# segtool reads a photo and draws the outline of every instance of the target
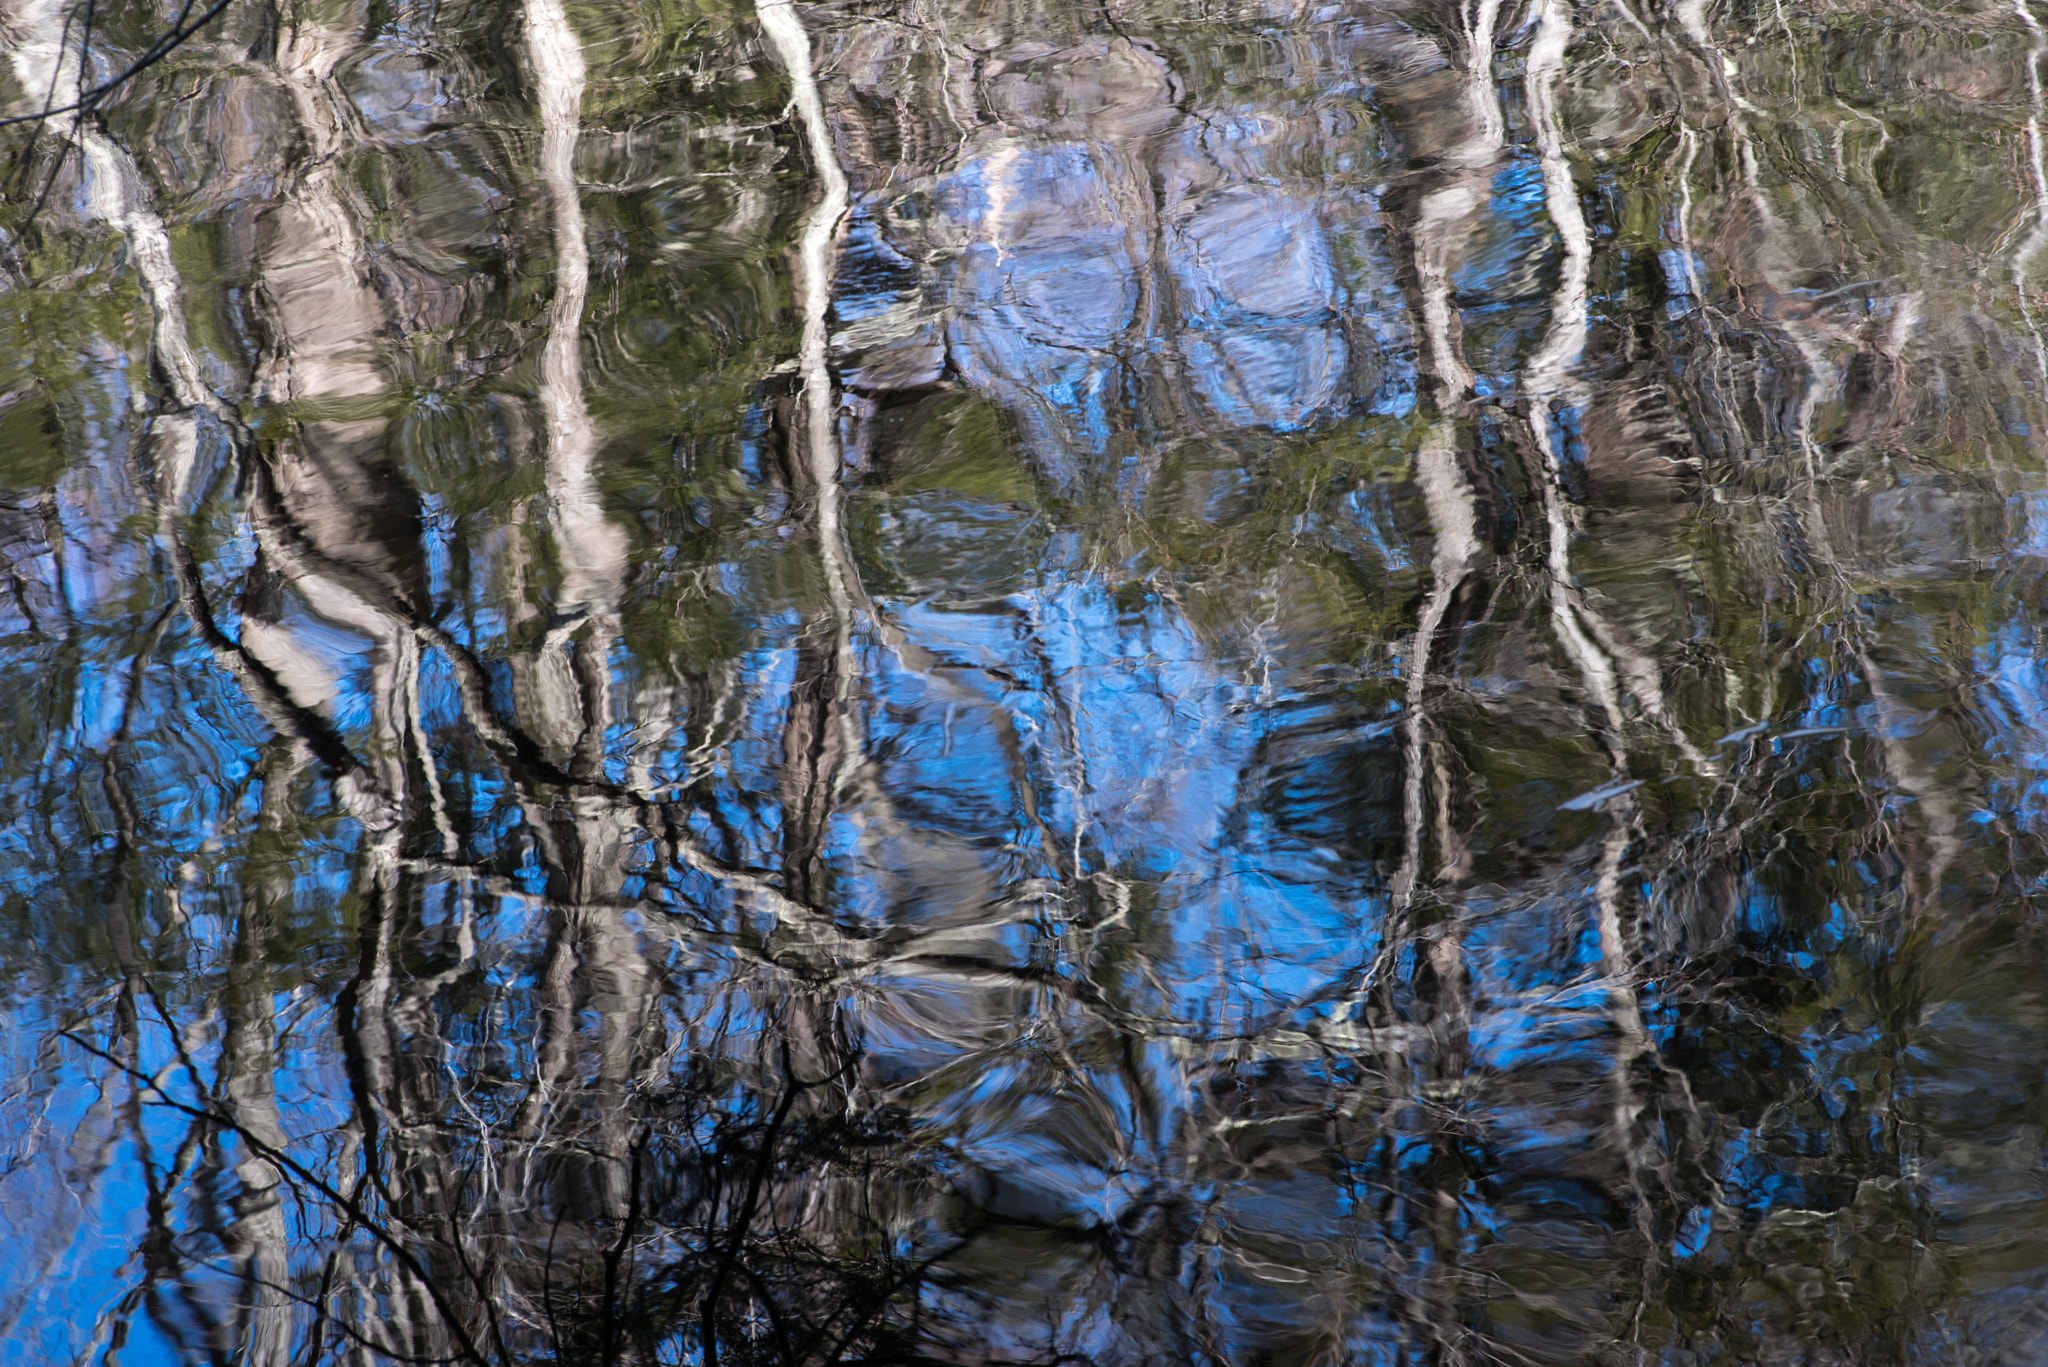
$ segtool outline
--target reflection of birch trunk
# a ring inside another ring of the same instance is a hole
[[[1477,497],[1459,461],[1458,419],[1470,400],[1474,377],[1462,354],[1459,322],[1452,303],[1452,276],[1473,221],[1485,209],[1487,184],[1504,145],[1504,119],[1493,86],[1492,62],[1499,11],[1497,0],[1480,0],[1464,17],[1465,73],[1455,97],[1454,135],[1439,152],[1435,173],[1414,192],[1405,223],[1426,367],[1433,380],[1439,414],[1416,453],[1416,476],[1435,537],[1430,580],[1408,653],[1403,729],[1403,854],[1392,883],[1388,917],[1373,979],[1390,985],[1392,964],[1411,934],[1415,902],[1424,879],[1428,779],[1434,747],[1430,744],[1430,679],[1437,663],[1432,656],[1457,603],[1483,562]],[[1441,988],[1458,982],[1463,973],[1455,929],[1437,934],[1427,952],[1428,977]]]
[[[256,373],[270,401],[293,403],[301,416],[287,438],[254,462],[251,518],[259,549],[237,648],[303,715],[329,718],[344,683],[276,609],[274,582],[288,583],[314,613],[371,641],[369,768],[380,802],[369,875],[388,879],[414,763],[422,773],[445,854],[455,846],[419,715],[419,648],[408,621],[420,596],[417,501],[383,458],[386,421],[345,411],[376,404],[388,385],[377,355],[389,313],[365,277],[357,207],[350,202],[337,168],[353,110],[332,88],[336,66],[359,44],[355,37],[280,15],[277,82],[289,96],[304,154],[265,224],[259,253],[259,297],[271,344]]]
[[[386,861],[373,857],[366,861],[367,887],[360,886],[358,970],[335,1000],[335,1029],[350,1078],[353,1106],[346,1132],[348,1148],[359,1151],[366,1180],[343,1167],[337,1171],[337,1188],[361,1201],[372,1194],[362,1188],[377,1185],[391,1160],[379,1152],[379,1142],[395,1112],[403,1112],[396,1090],[396,1052],[391,1019],[394,999],[392,890],[389,885],[395,872]],[[353,1274],[356,1309],[362,1314],[384,1296],[403,1306],[411,1290],[374,1287],[359,1268]],[[391,1144],[392,1156],[404,1161],[405,1147],[401,1140]]]
[[[361,45],[355,31],[325,28],[309,16],[280,14],[276,81],[290,99],[302,155],[269,216],[258,253],[260,313],[271,341],[257,377],[270,402],[291,404],[298,419],[257,470],[251,516],[261,556],[251,575],[241,633],[243,645],[307,711],[331,715],[346,685],[274,605],[273,579],[289,586],[315,615],[370,640],[368,761],[396,821],[404,816],[417,771],[446,855],[456,851],[420,714],[420,646],[410,624],[425,591],[419,577],[419,509],[415,497],[383,454],[390,427],[379,412],[390,383],[379,355],[391,313],[368,279],[358,205],[342,172],[354,110],[333,86],[336,67]],[[356,1102],[347,1137],[371,1174],[403,1174],[402,1184],[435,1167],[434,1145],[409,1125],[389,1019],[407,1008],[391,972],[400,831],[395,823],[373,833],[357,873],[364,942],[360,972],[337,1003],[336,1023],[351,1070]],[[390,1289],[400,1303],[416,1291]]]
[[[626,533],[604,513],[595,474],[597,437],[584,394],[581,330],[589,290],[589,259],[575,158],[587,72],[581,45],[560,0],[528,0],[524,7],[526,53],[541,125],[540,170],[552,213],[555,251],[554,292],[539,366],[545,484],[560,576],[555,618],[536,664],[546,677],[566,667],[566,686],[536,688],[530,695],[543,714],[531,719],[535,730],[569,753],[569,776],[598,784],[604,780],[607,734],[613,718],[610,662],[627,559]],[[569,1089],[576,1064],[574,1006],[578,977],[600,1020],[593,1105],[608,1162],[598,1168],[601,1214],[616,1218],[627,1208],[624,1172],[632,1131],[624,1090],[643,1055],[654,1000],[652,978],[633,932],[609,906],[622,883],[630,836],[619,804],[601,797],[563,793],[544,808],[528,803],[549,873],[550,939],[538,987],[543,1002],[536,1079],[518,1128],[532,1135]]]
[[[222,1045],[223,1091],[227,1112],[241,1132],[275,1151],[289,1147],[276,1096],[276,1027],[271,993],[270,931],[281,915],[288,916],[294,897],[290,865],[252,868],[233,945]],[[284,1175],[271,1160],[249,1153],[234,1168],[239,1184],[224,1241],[242,1267],[244,1300],[237,1335],[238,1361],[253,1367],[282,1367],[292,1359],[293,1307],[289,1292],[288,1234],[284,1212]],[[287,818],[294,766],[285,754],[263,777],[263,824],[274,829]]]
[[[2014,9],[2028,30],[2027,76],[2030,103],[2026,122],[2029,176],[2034,220],[2033,227],[2013,256],[2012,271],[2013,286],[2025,322],[2033,339],[2037,366],[2044,388],[2048,388],[2048,338],[2044,338],[2027,281],[2034,260],[2048,244],[2048,152],[2044,152],[2043,128],[2044,94],[2040,68],[2043,57],[2048,55],[2048,35],[2032,11],[2031,0],[2014,0]]]
[[[1417,924],[1416,903],[1425,878],[1427,785],[1432,768],[1441,787],[1449,776],[1432,758],[1430,709],[1435,643],[1448,638],[1454,608],[1484,564],[1477,496],[1459,461],[1459,426],[1476,382],[1462,351],[1460,322],[1453,304],[1453,275],[1473,222],[1486,209],[1491,175],[1505,146],[1505,120],[1492,82],[1499,0],[1479,0],[1463,12],[1464,78],[1456,93],[1455,136],[1441,149],[1433,178],[1415,192],[1406,222],[1417,314],[1439,414],[1416,453],[1416,474],[1434,534],[1430,583],[1410,646],[1403,724],[1403,842],[1374,978],[1390,993],[1393,966],[1404,944],[1416,945],[1415,996],[1427,1005],[1430,1049],[1427,1113],[1466,1071],[1470,1014],[1460,928],[1455,919],[1425,929]],[[1459,1326],[1457,1268],[1461,1238],[1456,1217],[1459,1139],[1454,1118],[1427,1120],[1433,1154],[1421,1193],[1400,1203],[1413,1208],[1434,1252],[1418,1265],[1406,1250],[1389,1250],[1388,1277],[1396,1282],[1419,1277],[1400,1297],[1435,1361],[1463,1361],[1463,1332]],[[1385,1060],[1390,1076],[1408,1069],[1396,1045]]]
[[[1433,425],[1416,454],[1416,475],[1436,538],[1431,560],[1431,589],[1424,599],[1411,645],[1406,692],[1406,723],[1404,729],[1403,857],[1392,884],[1392,915],[1405,917],[1421,874],[1424,841],[1426,704],[1432,649],[1459,591],[1481,563],[1475,495],[1459,463],[1454,426],[1441,422]]]
[[[1420,195],[1410,228],[1420,318],[1429,368],[1435,382],[1439,409],[1449,414],[1463,407],[1475,382],[1461,348],[1462,328],[1452,302],[1452,279],[1472,220],[1485,209],[1490,175],[1505,143],[1505,122],[1493,85],[1492,67],[1500,0],[1477,0],[1475,13],[1469,15],[1465,30],[1466,71],[1460,95],[1463,135],[1446,147],[1439,159],[1443,177]]]
[[[584,779],[602,779],[606,730],[611,720],[609,656],[617,630],[616,611],[626,566],[626,534],[604,513],[594,471],[597,439],[584,395],[580,333],[590,282],[583,210],[574,167],[586,70],[580,43],[559,0],[529,0],[525,7],[526,50],[541,124],[540,171],[550,201],[556,253],[553,296],[540,363],[540,402],[544,431],[544,477],[561,575],[554,624],[546,635],[541,669],[554,670],[555,651],[564,651],[569,687],[535,690],[542,709],[561,714],[534,718],[535,728],[569,750],[571,775]]]
[[[271,453],[251,511],[265,571],[283,576],[316,614],[372,641],[369,755],[384,793],[402,800],[413,761],[432,770],[418,723],[419,650],[402,609],[420,597],[417,501],[384,460],[385,418],[348,411],[377,406],[389,386],[377,353],[391,322],[383,300],[365,279],[362,237],[339,170],[352,109],[333,87],[335,67],[360,44],[356,37],[279,14],[278,83],[290,97],[303,158],[265,222],[258,280],[271,346],[257,373],[270,402],[292,404],[301,418]],[[271,668],[303,706],[325,710],[342,686],[317,653],[260,606],[265,595],[256,592],[242,631],[245,648]]]
[[[1478,507],[1474,490],[1458,463],[1456,419],[1470,400],[1474,377],[1462,354],[1461,330],[1452,301],[1452,276],[1473,221],[1486,208],[1486,187],[1504,145],[1505,123],[1493,85],[1492,61],[1499,0],[1480,0],[1464,18],[1465,74],[1457,94],[1456,135],[1440,152],[1436,176],[1417,191],[1406,223],[1426,364],[1434,382],[1439,416],[1417,452],[1416,476],[1437,542],[1431,560],[1431,589],[1425,597],[1409,654],[1404,730],[1403,858],[1393,882],[1389,951],[1397,923],[1404,922],[1422,877],[1429,680],[1434,645],[1463,586],[1479,566]]]
[[[827,361],[833,245],[849,205],[849,186],[833,145],[814,71],[810,39],[790,0],[764,0],[756,6],[761,29],[792,84],[793,99],[821,191],[799,242],[795,284],[803,315],[798,357],[802,383],[802,421],[795,436],[803,459],[791,466],[804,472],[830,616],[828,645],[801,640],[784,739],[785,887],[794,902],[809,909],[805,926],[784,926],[803,940],[837,941],[825,903],[823,852],[838,804],[865,754],[857,709],[854,637],[859,578],[844,539],[835,389]],[[838,1074],[840,1054],[834,1009],[820,993],[802,992],[791,1001],[784,1022],[796,1068],[814,1080]],[[799,949],[800,960],[816,951]]]
[[[310,746],[335,776],[338,794],[349,809],[376,825],[389,824],[390,814],[377,778],[363,768],[292,686],[292,682],[242,642],[228,638],[216,623],[177,524],[199,454],[198,414],[206,411],[222,421],[240,450],[247,446],[236,415],[209,389],[189,339],[180,278],[172,258],[168,233],[152,206],[136,161],[88,121],[64,120],[58,124],[83,158],[90,215],[121,234],[152,311],[151,348],[155,370],[166,378],[170,410],[152,421],[157,523],[183,606],[202,640],[243,687],[250,700],[280,732]],[[68,103],[78,96],[81,58],[68,47],[72,34],[56,4],[35,0],[14,13],[18,41],[10,52],[17,74],[27,88],[45,91],[52,103]]]
[[[1459,464],[1456,418],[1469,400],[1474,379],[1460,347],[1460,328],[1452,306],[1452,275],[1473,220],[1485,207],[1485,186],[1504,143],[1504,124],[1491,79],[1498,0],[1481,0],[1464,33],[1468,67],[1458,95],[1461,134],[1441,152],[1439,177],[1416,193],[1406,227],[1411,246],[1416,299],[1428,368],[1434,381],[1440,415],[1417,451],[1416,475],[1437,543],[1431,559],[1431,581],[1409,650],[1404,730],[1403,857],[1394,879],[1383,963],[1389,962],[1423,875],[1429,680],[1433,650],[1460,592],[1481,563],[1478,507],[1474,491]]]
[[[135,160],[89,120],[61,116],[51,121],[82,155],[89,214],[123,236],[152,310],[154,351],[177,404],[186,409],[218,407],[186,340],[183,292],[171,255],[168,234],[150,204]],[[63,0],[25,0],[10,13],[10,56],[18,82],[38,106],[65,107],[77,102],[84,76],[85,54],[75,46],[83,34],[63,11]]]
[[[559,575],[554,612],[526,697],[535,712],[528,723],[577,779],[602,778],[606,732],[612,720],[609,657],[617,632],[616,612],[626,567],[627,541],[623,530],[605,514],[595,475],[597,437],[584,392],[581,330],[590,287],[586,224],[574,165],[587,72],[583,51],[560,0],[531,0],[524,6],[525,48],[541,130],[539,168],[550,206],[555,252],[554,288],[539,365],[544,484]]]
[[[798,251],[796,286],[803,312],[799,365],[803,381],[805,451],[818,531],[836,540],[839,529],[841,501],[834,417],[835,399],[827,362],[831,248],[849,204],[849,188],[831,141],[813,67],[809,37],[789,0],[763,0],[756,8],[762,29],[792,82],[793,98],[820,185],[820,198],[807,220]],[[825,546],[828,579],[836,579],[844,570],[837,562],[839,547]],[[842,582],[834,598],[846,591]]]
[[[1533,473],[1545,511],[1552,628],[1579,671],[1589,695],[1606,717],[1611,752],[1619,757],[1623,722],[1615,664],[1585,630],[1573,601],[1569,548],[1574,531],[1562,493],[1563,468],[1552,430],[1549,400],[1569,389],[1569,367],[1581,352],[1586,324],[1590,241],[1565,153],[1554,104],[1571,25],[1557,0],[1540,0],[1538,30],[1527,59],[1530,116],[1544,176],[1546,208],[1565,251],[1559,282],[1551,297],[1550,327],[1525,369],[1524,389],[1529,402],[1529,425],[1534,448],[1542,454],[1544,469]]]
[[[540,170],[552,210],[556,253],[553,296],[541,360],[540,399],[546,435],[546,482],[562,574],[557,633],[564,634],[585,619],[609,625],[626,567],[625,533],[604,514],[593,471],[597,439],[584,396],[581,357],[581,326],[588,293],[589,263],[584,217],[574,166],[586,69],[581,47],[560,0],[528,0],[525,9],[526,45],[542,127]]]
[[[1556,104],[1573,27],[1561,0],[1545,0],[1537,6],[1538,26],[1526,63],[1529,113],[1544,179],[1546,208],[1564,251],[1559,282],[1551,297],[1550,326],[1525,367],[1523,385],[1528,402],[1531,445],[1541,455],[1543,470],[1531,473],[1543,501],[1547,534],[1551,621],[1561,644],[1608,723],[1611,753],[1619,757],[1624,721],[1621,703],[1623,683],[1695,767],[1710,772],[1714,765],[1688,740],[1665,701],[1658,663],[1630,641],[1626,632],[1595,607],[1574,582],[1568,557],[1577,522],[1563,495],[1564,463],[1551,422],[1551,403],[1570,404],[1577,389],[1569,370],[1584,349],[1592,240],[1578,198]]]
[[[1618,668],[1605,646],[1618,636],[1583,599],[1572,579],[1569,548],[1577,529],[1563,494],[1564,468],[1552,425],[1551,398],[1566,398],[1572,388],[1569,371],[1584,346],[1591,239],[1578,200],[1556,104],[1572,28],[1564,0],[1538,0],[1538,26],[1527,61],[1530,118],[1544,175],[1547,209],[1564,248],[1564,262],[1551,303],[1551,324],[1525,371],[1531,446],[1541,456],[1542,468],[1529,474],[1544,503],[1551,621],[1562,648],[1578,669],[1586,694],[1605,716],[1607,745],[1614,778],[1625,780],[1628,770]],[[1649,1160],[1634,1145],[1635,1121],[1643,1106],[1634,1082],[1638,1062],[1653,1049],[1635,990],[1636,962],[1625,928],[1622,872],[1636,824],[1637,803],[1627,793],[1609,805],[1609,828],[1594,885],[1595,916],[1608,1016],[1619,1042],[1613,1069],[1612,1138],[1630,1182],[1633,1215],[1645,1240],[1652,1238],[1641,1175]],[[1654,663],[1639,661],[1628,672],[1637,697],[1654,710],[1663,709]]]
[[[803,482],[827,600],[826,641],[801,640],[784,738],[785,876],[791,897],[823,912],[822,851],[842,797],[860,778],[865,748],[855,694],[858,671],[855,649],[856,606],[865,595],[844,538],[835,385],[828,364],[828,327],[831,304],[831,253],[849,202],[849,185],[838,161],[813,68],[810,38],[789,0],[766,0],[756,7],[761,29],[792,83],[793,100],[821,191],[799,240],[795,284],[802,315],[798,363],[802,380],[801,419],[792,435],[800,458],[791,463]]]
[[[833,725],[838,734],[838,762],[831,782],[835,793],[847,766],[862,750],[851,703],[855,669],[853,634],[858,577],[844,542],[834,386],[827,362],[832,246],[849,204],[849,185],[836,157],[813,70],[810,40],[790,0],[763,0],[756,8],[761,28],[792,82],[794,100],[820,187],[820,198],[808,218],[798,251],[796,287],[803,312],[798,366],[803,382],[802,461],[832,619]]]

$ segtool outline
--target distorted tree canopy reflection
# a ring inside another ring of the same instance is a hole
[[[852,3],[0,0],[0,665],[11,702],[0,730],[0,1357],[29,1364],[1367,1364],[2032,1362],[2048,1352],[2048,673],[2045,20],[2031,2],[1887,5],[1838,0],[856,0]]]

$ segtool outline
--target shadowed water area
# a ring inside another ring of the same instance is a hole
[[[2048,131],[2048,6],[1851,0],[641,0],[0,0],[0,410],[0,1359],[21,1364],[853,1364],[2021,1364],[2048,1361]]]

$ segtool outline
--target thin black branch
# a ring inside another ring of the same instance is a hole
[[[189,24],[182,23],[192,4],[188,1],[173,29],[158,39],[131,65],[107,81],[81,94],[78,100],[66,105],[45,109],[34,114],[0,118],[0,127],[29,123],[42,124],[55,115],[94,111],[111,93],[143,71],[163,60],[227,9],[230,0],[219,0],[201,16]]]
[[[152,1078],[68,1029],[58,1032],[81,1049],[107,1063],[156,1093],[167,1106],[232,1131],[255,1153],[321,1194],[328,1201],[347,1212],[362,1228],[387,1249],[400,1264],[421,1285],[462,1348],[462,1358],[485,1367],[490,1365],[434,1280],[411,1251],[371,1220],[352,1197],[343,1194],[290,1156],[267,1143],[232,1118],[209,1108],[190,1105],[170,1095]]]

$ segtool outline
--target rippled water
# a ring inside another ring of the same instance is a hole
[[[1090,0],[363,2],[0,0],[1,104],[0,170],[0,1358],[26,1364],[1040,1364],[2027,1363],[2048,1360],[2048,464],[2047,8],[1817,0]]]

